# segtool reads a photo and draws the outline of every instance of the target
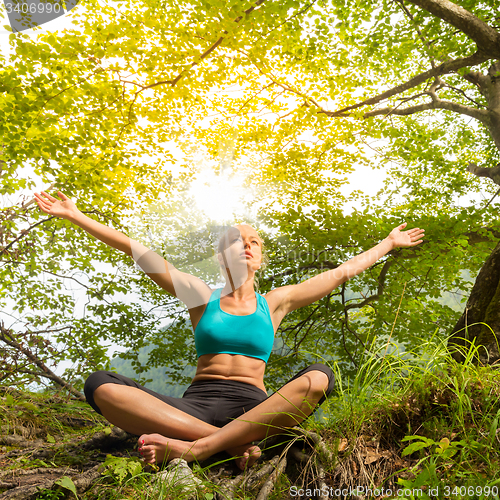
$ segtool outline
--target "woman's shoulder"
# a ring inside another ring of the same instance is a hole
[[[283,301],[286,296],[289,285],[277,288],[276,288],[268,292],[264,295],[261,295],[267,302],[271,314],[279,308],[283,302]]]

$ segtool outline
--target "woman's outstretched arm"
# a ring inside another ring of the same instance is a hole
[[[121,232],[98,222],[82,213],[70,199],[62,193],[58,191],[59,200],[45,192],[40,193],[42,194],[35,193],[36,201],[41,210],[51,215],[65,219],[80,227],[93,236],[106,244],[123,252],[132,257],[134,256],[132,251],[133,241],[127,236]],[[137,251],[141,245],[137,243]]]
[[[44,191],[40,194],[35,193],[36,201],[41,210],[46,213],[68,220],[106,244],[131,256],[143,271],[161,287],[184,302],[189,308],[199,306],[206,303],[211,292],[209,287],[200,279],[191,275],[178,270],[159,255],[135,240],[130,238],[121,232],[98,222],[82,213],[70,199],[62,193],[58,192],[59,200]]]
[[[352,258],[335,269],[324,272],[299,284],[286,286],[279,289],[282,295],[279,299],[279,307],[284,314],[312,303],[327,295],[333,290],[349,279],[359,274],[370,267],[382,257],[395,248],[400,247],[413,247],[423,242],[424,230],[417,228],[405,231],[406,223],[405,223],[392,230],[388,237],[372,248]]]

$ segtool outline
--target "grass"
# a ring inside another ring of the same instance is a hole
[[[496,366],[481,366],[477,361],[477,348],[472,344],[466,353],[464,363],[456,363],[447,350],[445,341],[434,338],[422,346],[419,353],[376,355],[375,351],[367,353],[354,380],[344,380],[337,371],[337,393],[325,402],[322,421],[310,419],[303,426],[318,433],[332,452],[333,459],[318,451],[309,463],[296,466],[290,461],[285,474],[277,481],[274,491],[269,498],[290,498],[290,487],[306,488],[313,476],[318,473],[318,459],[324,464],[326,482],[332,489],[363,488],[366,498],[376,498],[376,492],[402,490],[406,493],[396,498],[448,498],[470,500],[499,499],[500,480],[500,372]],[[16,393],[3,393],[0,403],[2,434],[19,434],[28,439],[39,439],[55,448],[76,438],[82,439],[106,428],[106,421],[84,404],[47,395]],[[189,498],[179,481],[152,483],[152,475],[134,457],[96,458],[95,452],[92,459],[106,462],[108,472],[92,489],[81,495],[80,499],[116,499]],[[20,456],[7,463],[0,461],[0,467],[19,468],[77,466],[90,459],[91,453],[82,451],[80,455],[64,453],[62,449],[47,459],[33,459],[28,456]],[[197,488],[197,499],[212,500],[220,488],[210,481],[209,468],[194,465],[195,476],[202,481]],[[255,497],[255,490],[237,487],[234,496],[242,500]],[[311,451],[299,437],[289,435],[306,451]],[[278,447],[268,451],[270,457],[286,448]],[[46,498],[57,498],[57,493],[44,492]],[[14,448],[3,447],[2,454]]]
[[[12,436],[19,440],[34,441],[39,444],[54,448],[54,454],[50,457],[50,461],[40,458],[33,458],[28,455],[19,457],[15,459],[4,460],[0,459],[0,469],[15,468],[56,467],[84,463],[88,458],[88,453],[81,452],[80,456],[66,454],[62,448],[58,451],[58,447],[75,439],[89,437],[108,426],[105,420],[94,412],[85,404],[77,401],[65,399],[49,394],[30,393],[7,389],[1,394],[0,403],[0,423],[2,436]],[[0,447],[3,454],[17,448],[14,444]]]
[[[337,398],[328,400],[329,418],[325,426],[325,434],[347,438],[352,454],[359,436],[368,436],[384,449],[394,451],[413,463],[408,463],[389,477],[377,477],[368,484],[367,478],[354,477],[352,484],[364,479],[367,487],[416,488],[421,492],[407,498],[426,498],[431,490],[443,492],[451,486],[458,489],[448,497],[456,499],[494,498],[492,487],[500,488],[499,420],[500,416],[500,373],[497,366],[482,366],[477,363],[477,347],[471,344],[464,354],[465,360],[461,365],[452,358],[446,347],[446,341],[434,339],[423,345],[418,356],[406,353],[404,357],[391,355],[380,358],[369,352],[353,381],[340,382]],[[482,493],[472,493],[468,486],[477,486]],[[488,496],[480,488],[490,487]]]

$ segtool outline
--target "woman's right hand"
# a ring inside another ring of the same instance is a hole
[[[58,195],[61,199],[60,200],[43,191],[42,191],[41,195],[37,193],[34,193],[38,205],[43,212],[55,216],[66,219],[70,219],[76,215],[79,211],[75,204],[65,195],[58,190]]]
[[[188,309],[204,310],[205,306],[208,302],[212,292],[209,286],[200,279],[189,274],[177,270],[162,257],[135,240],[131,239],[120,231],[102,224],[80,212],[74,203],[65,195],[58,191],[59,200],[42,190],[41,194],[35,193],[36,202],[42,211],[50,215],[59,217],[69,220],[89,234],[106,244],[132,257],[137,264],[161,287],[168,292],[177,297],[188,306]]]

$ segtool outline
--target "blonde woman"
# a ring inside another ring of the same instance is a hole
[[[421,243],[424,231],[418,228],[403,232],[406,224],[398,226],[379,244],[336,268],[322,273],[301,283],[273,289],[264,296],[254,292],[254,277],[263,260],[263,243],[256,230],[248,225],[239,225],[229,229],[219,242],[218,257],[226,283],[222,289],[213,290],[199,278],[179,271],[158,255],[125,235],[86,216],[60,191],[58,199],[45,192],[35,195],[40,209],[46,213],[69,220],[103,242],[131,256],[153,281],[187,305],[193,328],[198,358],[196,375],[182,398],[174,398],[156,393],[121,375],[102,371],[93,374],[86,380],[85,393],[89,404],[113,424],[139,437],[139,450],[147,463],[158,463],[180,457],[188,461],[205,459],[223,449],[235,457],[240,468],[250,467],[260,455],[260,449],[252,443],[296,425],[309,416],[333,390],[334,377],[330,368],[322,364],[314,364],[301,371],[269,397],[264,384],[265,367],[273,346],[274,334],[287,313],[315,302],[349,279],[367,269],[395,247],[411,247]]]

